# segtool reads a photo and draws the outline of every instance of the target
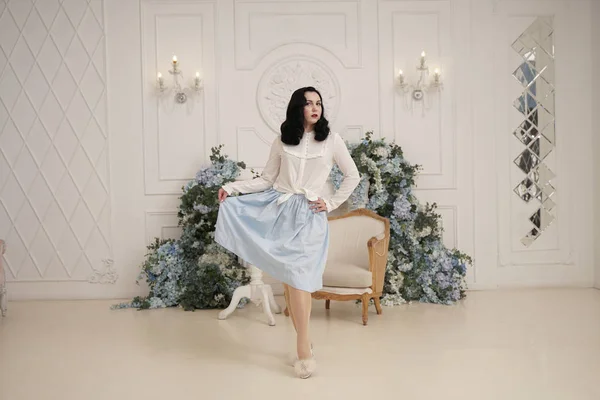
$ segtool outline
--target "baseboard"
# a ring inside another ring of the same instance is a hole
[[[471,283],[467,285],[467,287],[466,291],[477,291],[490,290],[494,290],[498,289],[497,285],[489,284],[475,283]]]
[[[111,285],[104,285],[90,284],[86,282],[44,282],[36,283],[14,282],[7,282],[8,301],[51,300],[104,300],[127,301],[136,296],[148,294],[146,289],[136,285],[125,285],[118,287]],[[469,283],[466,292],[501,290],[534,289],[557,288],[592,288],[592,285],[583,283],[579,284],[555,285],[550,284],[542,285],[517,284],[505,285],[498,285],[483,283]],[[283,297],[284,291],[282,282],[266,277],[264,283],[270,285],[274,295]],[[595,290],[600,290],[597,286]]]

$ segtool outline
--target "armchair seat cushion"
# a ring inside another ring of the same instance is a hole
[[[334,287],[324,286],[319,292],[323,293],[339,295],[358,295],[369,294],[373,293],[372,289],[367,287],[368,288],[346,288]]]
[[[323,285],[331,287],[360,288],[370,287],[372,284],[372,273],[367,269],[357,265],[344,262],[329,261],[326,266],[323,276]]]

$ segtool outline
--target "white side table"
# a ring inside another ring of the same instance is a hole
[[[276,302],[274,298],[271,286],[262,282],[262,271],[253,265],[245,262],[243,263],[250,271],[251,280],[249,284],[235,289],[229,306],[224,310],[219,313],[218,318],[222,320],[226,319],[237,307],[239,303],[243,298],[247,298],[256,305],[262,305],[265,314],[268,320],[268,325],[273,326],[276,324],[273,312],[277,314],[281,313],[281,308]]]
[[[5,242],[0,239],[0,311],[3,317],[6,316],[7,308],[7,298],[6,283],[4,267],[3,263],[3,259],[2,257],[5,251]]]

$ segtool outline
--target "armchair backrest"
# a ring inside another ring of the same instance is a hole
[[[368,243],[373,237],[384,238],[389,234],[389,223],[386,219],[367,209],[358,209],[343,215],[329,218],[329,243],[328,260],[353,264],[369,270],[369,256]]]

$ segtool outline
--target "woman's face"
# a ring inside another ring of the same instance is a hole
[[[306,103],[304,109],[304,120],[307,125],[312,126],[321,118],[322,110],[322,105],[320,96],[314,92],[305,92],[304,95],[306,99]]]

